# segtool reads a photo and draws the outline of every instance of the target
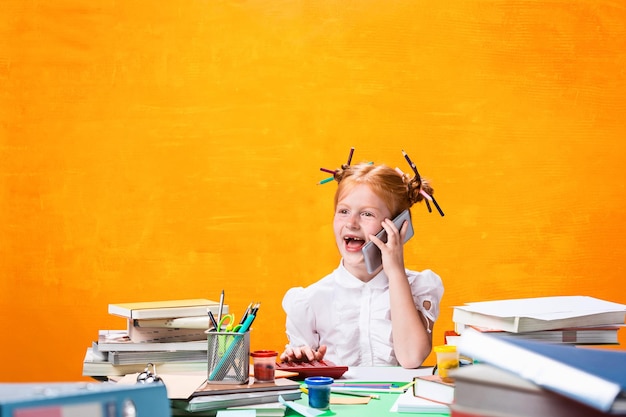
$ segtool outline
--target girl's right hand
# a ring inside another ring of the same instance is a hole
[[[327,349],[326,345],[321,345],[318,350],[313,350],[310,346],[291,347],[287,347],[284,352],[280,356],[281,362],[309,362],[322,360],[325,354]]]

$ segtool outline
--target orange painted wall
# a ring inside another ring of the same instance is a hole
[[[450,2],[299,0],[199,1],[135,2],[68,0],[50,2],[5,0],[0,18],[0,313],[4,327],[0,352],[0,380],[81,380],[83,355],[100,329],[124,328],[123,320],[107,314],[108,303],[190,297],[216,298],[225,288],[227,304],[239,312],[253,299],[263,303],[252,337],[253,348],[281,348],[285,341],[281,298],[287,288],[311,283],[333,269],[339,261],[331,230],[333,184],[315,185],[324,175],[318,168],[343,164],[352,145],[356,160],[376,160],[406,168],[400,150],[407,149],[424,176],[432,178],[445,219],[416,206],[414,215],[418,236],[407,245],[406,263],[413,269],[433,268],[447,285],[435,339],[452,327],[451,307],[471,300],[581,293],[626,303],[623,261],[626,257],[626,174],[626,11],[614,1],[454,1]]]

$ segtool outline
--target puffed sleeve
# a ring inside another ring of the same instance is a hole
[[[286,332],[289,342],[287,345],[293,347],[298,347],[306,345],[314,349],[319,348],[319,337],[315,329],[315,316],[311,307],[310,298],[306,289],[301,287],[296,287],[288,290],[283,299],[282,306],[287,315],[286,324]]]
[[[414,301],[416,307],[430,322],[434,323],[438,317],[440,312],[440,304],[444,289],[441,278],[431,270],[428,269],[420,272],[409,271],[408,276]],[[431,332],[432,328],[428,327],[428,331]]]

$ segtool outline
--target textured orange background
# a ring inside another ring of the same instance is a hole
[[[332,270],[339,260],[331,232],[333,184],[315,185],[325,176],[318,167],[335,168],[346,160],[350,146],[356,147],[355,160],[373,160],[407,168],[400,152],[405,148],[424,176],[431,178],[446,216],[441,218],[418,205],[413,212],[418,236],[407,244],[407,266],[416,269],[432,268],[444,278],[446,291],[434,338],[440,342],[446,329],[452,328],[451,307],[471,300],[582,293],[626,304],[623,261],[626,257],[625,175],[626,171],[626,10],[616,1],[455,1],[451,2],[302,0],[290,1],[114,1],[59,0],[55,2],[4,0],[0,20],[0,249],[2,340],[0,344],[0,380],[81,380],[83,355],[100,329],[124,328],[124,320],[107,314],[108,303],[195,297],[217,298],[223,288],[232,310],[240,313],[251,300],[261,300],[262,308],[252,336],[253,348],[283,348],[285,318],[279,303],[287,287],[310,284]]]

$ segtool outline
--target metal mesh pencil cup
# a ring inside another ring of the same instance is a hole
[[[207,383],[210,384],[246,384],[249,380],[250,348],[250,331],[244,333],[232,332],[207,332],[208,348],[208,370]]]

